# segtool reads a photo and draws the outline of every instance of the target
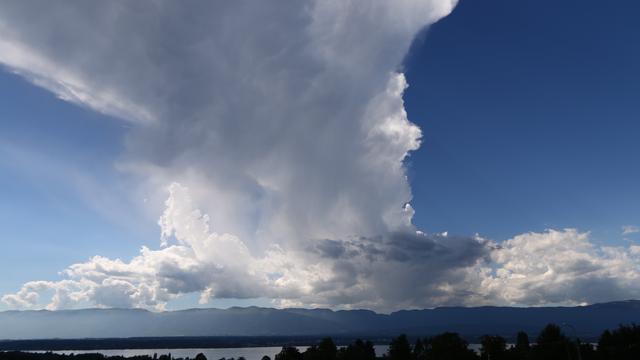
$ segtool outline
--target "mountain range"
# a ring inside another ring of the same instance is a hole
[[[0,339],[55,339],[151,337],[226,337],[310,336],[375,337],[393,336],[403,333],[416,336],[425,336],[448,331],[455,331],[469,338],[487,334],[496,334],[511,338],[519,331],[524,330],[534,337],[546,323],[555,323],[563,326],[567,335],[580,337],[584,339],[595,338],[605,329],[611,329],[621,324],[640,323],[640,300],[631,300],[572,307],[440,307],[432,309],[399,311],[388,314],[381,314],[367,310],[341,310],[289,308],[279,309],[255,307],[220,309],[192,309],[175,311],[155,312],[139,309],[93,309],[49,311],[45,310],[9,311],[0,312]]]

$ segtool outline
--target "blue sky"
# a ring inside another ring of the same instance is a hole
[[[7,248],[0,255],[0,261],[6,273],[12,274],[0,283],[1,291],[6,293],[33,278],[53,278],[69,264],[84,260],[100,252],[115,257],[132,257],[140,245],[157,239],[157,229],[154,221],[142,226],[131,226],[111,217],[90,204],[77,188],[70,171],[81,171],[109,183],[120,181],[112,166],[122,150],[123,125],[104,116],[61,100],[51,93],[32,85],[21,78],[5,71],[0,74],[1,145],[0,166],[4,201],[0,205],[0,216]]]
[[[499,243],[520,234],[572,228],[591,233],[588,241],[596,246],[628,246],[640,241],[639,233],[622,234],[624,226],[640,226],[640,168],[638,164],[640,124],[640,24],[637,20],[640,4],[630,1],[616,2],[615,6],[598,1],[550,1],[520,2],[504,0],[461,1],[452,13],[416,37],[401,67],[409,86],[403,96],[409,119],[422,129],[422,146],[405,160],[410,186],[415,228],[428,233],[446,232],[468,238],[476,234]],[[0,271],[6,275],[0,282],[0,294],[14,293],[25,283],[34,279],[58,281],[60,272],[72,264],[85,262],[95,255],[127,261],[139,254],[140,247],[158,248],[160,233],[157,221],[164,208],[145,205],[162,203],[162,199],[147,198],[145,191],[132,191],[143,182],[121,167],[125,160],[137,159],[145,152],[136,148],[146,137],[136,138],[137,124],[96,111],[89,106],[61,100],[53,93],[35,85],[8,66],[0,73],[0,184],[3,200],[0,204],[0,224],[4,247],[0,255]],[[215,299],[203,306],[265,303],[274,296],[255,294],[242,301]],[[170,301],[169,308],[198,306],[196,290]],[[567,299],[550,298],[548,303],[579,302],[588,295]],[[291,304],[333,304],[331,300],[298,301]],[[190,156],[188,151],[166,163],[174,164]],[[172,173],[194,168],[198,164],[171,168]],[[377,308],[376,302],[361,302],[358,306]],[[430,306],[407,301],[408,306]],[[164,160],[153,159],[152,164],[165,164]],[[148,147],[156,156],[159,148]]]
[[[640,196],[640,166],[635,166],[639,157],[640,109],[637,102],[640,97],[640,27],[635,16],[640,6],[632,1],[617,2],[615,7],[596,1],[561,1],[521,2],[493,1],[462,1],[452,14],[432,27],[425,39],[416,43],[406,62],[407,74],[410,87],[405,95],[407,110],[412,120],[422,127],[425,143],[411,158],[411,174],[418,224],[433,231],[476,232],[498,239],[504,239],[525,231],[572,227],[589,230],[601,241],[619,239],[621,226],[637,223],[640,218],[638,203]]]

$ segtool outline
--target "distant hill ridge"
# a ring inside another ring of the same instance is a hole
[[[13,311],[0,312],[0,339],[46,339],[150,337],[194,336],[359,336],[367,337],[384,336],[394,336],[400,333],[423,336],[449,331],[455,331],[469,337],[485,334],[495,334],[511,337],[521,329],[533,336],[547,323],[570,324],[576,335],[585,338],[597,337],[605,328],[612,328],[623,323],[640,323],[640,300],[629,300],[572,307],[444,307],[420,310],[403,310],[388,314],[380,314],[367,310],[343,310],[288,308],[280,309],[255,307],[220,309],[192,309],[162,312],[155,312],[139,309],[92,309],[49,311],[45,310]]]

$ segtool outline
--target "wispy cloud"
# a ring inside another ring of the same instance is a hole
[[[622,235],[628,235],[633,234],[640,233],[640,228],[636,226],[630,225],[625,225],[627,226],[622,226]]]

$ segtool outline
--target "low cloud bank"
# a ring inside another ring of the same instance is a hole
[[[368,308],[385,311],[441,305],[522,305],[577,304],[639,297],[640,288],[637,269],[640,262],[640,246],[620,247],[601,247],[590,243],[588,234],[572,229],[522,234],[499,244],[477,237],[470,238],[417,232],[394,233],[384,237],[341,239],[316,239],[306,249],[290,250],[274,245],[261,254],[254,253],[236,236],[211,230],[209,217],[195,207],[187,188],[174,182],[170,187],[165,210],[159,221],[163,237],[163,246],[155,250],[143,247],[138,255],[129,262],[97,256],[86,262],[72,265],[63,272],[64,280],[27,282],[18,293],[6,295],[1,299],[8,305],[18,308],[38,307],[45,300],[49,309],[71,308],[86,305],[105,307],[137,307],[163,309],[167,302],[181,295],[198,292],[202,304],[213,298],[272,298],[277,306],[306,306],[348,308]],[[42,294],[52,294],[49,299],[43,299]]]

